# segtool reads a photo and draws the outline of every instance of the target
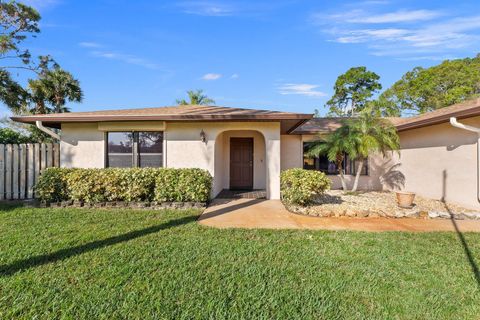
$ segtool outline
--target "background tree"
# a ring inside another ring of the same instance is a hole
[[[215,101],[207,96],[203,94],[203,90],[198,89],[196,90],[191,90],[187,91],[188,98],[188,102],[184,99],[177,99],[176,102],[179,105],[210,105],[215,104]]]
[[[350,116],[359,112],[364,109],[367,104],[375,93],[383,88],[379,82],[380,77],[376,73],[369,71],[364,66],[351,68],[345,73],[339,76],[336,81],[334,87],[334,94],[330,100],[326,104],[329,109],[329,115],[338,116]]]
[[[396,116],[409,113],[414,114],[427,112],[455,104],[480,95],[480,54],[474,58],[469,58],[453,60],[447,60],[436,66],[428,68],[417,67],[403,75],[401,79],[395,83],[379,97],[385,102],[382,113]],[[389,107],[390,111],[386,111],[385,107]]]
[[[35,9],[16,1],[0,1],[0,102],[4,103],[14,114],[26,113],[25,114],[35,113],[64,112],[69,110],[64,106],[68,101],[75,102],[82,102],[82,93],[79,82],[69,73],[61,69],[57,63],[48,55],[40,56],[36,59],[32,59],[30,52],[24,45],[31,38],[35,38],[40,31],[39,27],[40,15]],[[18,131],[24,135],[26,131],[34,139],[39,142],[51,140],[49,136],[29,125],[19,128],[10,121],[2,119],[2,124]],[[26,88],[12,76],[20,73],[22,79],[28,78]],[[20,72],[29,73],[24,75]]]
[[[1,1],[0,5],[0,101],[2,102],[14,112],[22,110],[22,106],[25,105],[28,98],[28,94],[18,82],[12,78],[11,70],[19,71],[24,70],[31,72],[36,76],[48,70],[52,65],[57,65],[49,55],[39,56],[38,59],[32,59],[31,55],[28,49],[21,47],[28,38],[34,38],[40,31],[38,24],[40,20],[40,15],[34,8],[15,1]]]
[[[29,143],[34,142],[30,136],[28,135],[23,134],[10,128],[0,128],[0,144],[14,144]]]

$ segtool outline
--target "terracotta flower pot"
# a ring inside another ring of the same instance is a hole
[[[404,208],[410,208],[413,206],[413,202],[416,194],[412,192],[397,191],[396,193],[397,201],[398,206]]]

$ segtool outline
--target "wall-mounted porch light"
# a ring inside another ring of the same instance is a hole
[[[202,129],[200,133],[200,138],[203,143],[207,142],[206,141],[206,135],[203,129]]]

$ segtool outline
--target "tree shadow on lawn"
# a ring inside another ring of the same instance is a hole
[[[469,263],[474,276],[478,286],[480,289],[480,271],[478,266],[465,238],[463,234],[460,230],[454,217],[454,214],[445,202],[444,205],[446,209],[450,215],[450,219],[452,223],[456,233],[464,250],[466,256]]]
[[[0,276],[10,276],[18,272],[62,260],[91,251],[131,240],[174,227],[180,226],[195,221],[199,216],[194,215],[172,220],[165,223],[138,230],[100,240],[94,241],[81,245],[59,250],[53,253],[35,256],[25,259],[16,261],[10,264],[0,266]]]
[[[208,212],[204,213],[199,217],[198,222],[206,219],[213,218],[220,215],[226,214],[230,212],[251,206],[266,201],[265,199],[247,199],[249,200],[244,202],[226,206],[225,207]],[[216,202],[212,203],[211,207],[213,208],[217,205],[223,205],[238,199],[216,199]]]
[[[37,207],[37,206],[35,201],[27,200],[1,200],[0,203],[0,213],[5,212],[12,211],[21,208],[33,208]]]
[[[445,208],[450,215],[450,218],[453,226],[462,246],[478,286],[480,289],[480,271],[478,266],[472,253],[464,236],[460,230],[454,218],[454,212],[450,209],[445,200],[447,195],[447,179],[448,175],[446,170],[443,170],[442,175],[442,196],[441,200]]]

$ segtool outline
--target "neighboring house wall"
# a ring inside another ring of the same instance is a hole
[[[369,156],[369,176],[360,176],[359,189],[364,190],[402,190],[415,192],[422,196],[458,204],[473,209],[480,209],[480,205],[477,199],[477,134],[456,128],[447,123],[422,128],[399,132],[401,146],[400,153],[392,152],[389,157],[384,158],[380,155]],[[480,117],[477,117],[458,121],[480,128]],[[341,188],[340,179],[336,176],[328,175],[332,182],[332,188],[337,189]],[[349,189],[353,183],[354,176],[347,175],[346,180]],[[312,135],[303,135],[303,141],[311,141],[317,138]]]
[[[441,199],[475,209],[480,209],[477,199],[477,134],[456,128],[447,123],[437,125],[401,132],[400,131],[401,153],[397,170],[403,174],[405,178],[404,190],[412,191],[424,196],[436,199]],[[458,121],[480,128],[480,117],[477,117]]]

